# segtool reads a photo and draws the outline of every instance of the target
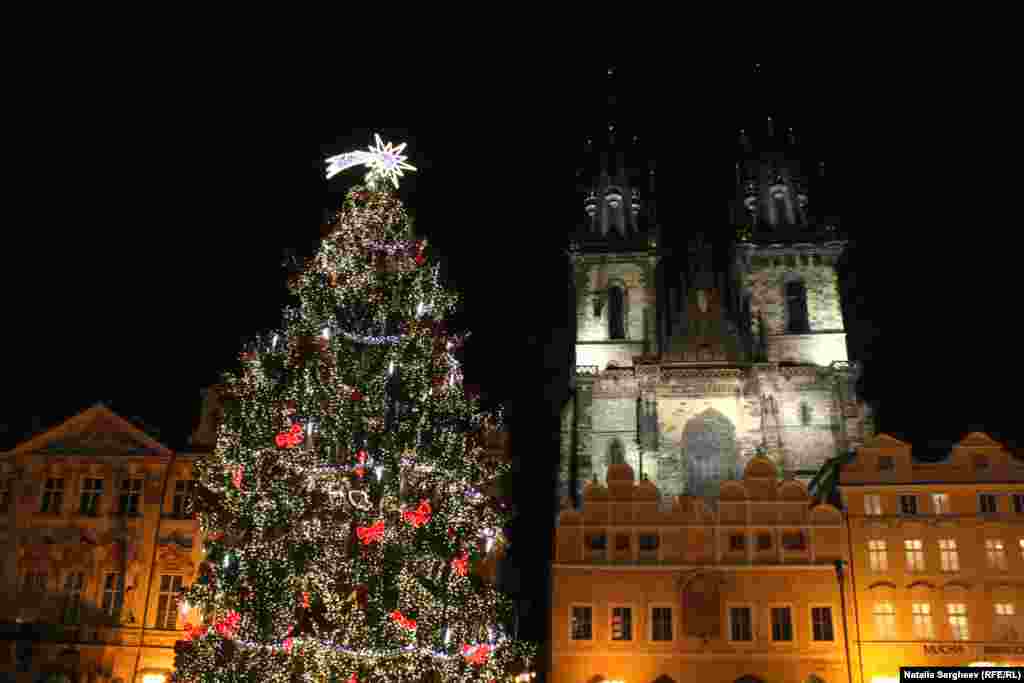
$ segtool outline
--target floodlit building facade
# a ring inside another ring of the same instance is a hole
[[[910,445],[883,434],[867,442],[841,471],[840,488],[847,509],[856,617],[860,629],[855,657],[862,663],[865,683],[897,681],[900,666],[961,666],[984,662],[1024,666],[1024,625],[1020,615],[1024,607],[1024,462],[983,433],[970,433],[937,462],[915,458]]]
[[[190,584],[201,552],[197,523],[187,511],[186,502],[191,492],[193,453],[175,453],[99,403],[53,428],[0,455],[0,540],[4,557],[0,579],[0,680],[30,683],[46,680],[73,683],[159,683],[173,671],[173,647],[190,615],[179,610],[180,589]]]
[[[847,544],[841,511],[827,504],[812,506],[804,483],[779,478],[776,463],[763,455],[749,460],[740,479],[723,483],[715,509],[699,497],[674,497],[670,508],[658,507],[659,492],[651,481],[635,481],[630,465],[611,465],[606,485],[587,484],[582,509],[561,511],[555,540],[551,626],[552,669],[549,680],[567,683],[621,680],[630,683],[704,683],[710,681],[846,681],[846,635],[836,560],[842,559]]]

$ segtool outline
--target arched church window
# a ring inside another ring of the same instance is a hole
[[[614,439],[609,447],[609,465],[622,464],[625,462],[623,443],[618,439]]]
[[[608,312],[609,334],[609,339],[625,339],[625,308],[624,293],[621,287],[617,286],[613,286],[609,289],[608,302]]]
[[[787,332],[792,334],[799,333],[809,332],[809,324],[807,306],[806,286],[800,281],[794,281],[786,284],[785,291],[787,318]]]

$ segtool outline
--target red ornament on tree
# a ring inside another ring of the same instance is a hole
[[[385,529],[384,521],[380,520],[369,527],[361,527],[357,528],[357,536],[364,546],[381,540]]]
[[[292,424],[288,432],[279,433],[275,438],[275,444],[280,448],[291,448],[297,446],[303,442],[304,438],[302,427],[298,424]]]
[[[395,610],[390,615],[393,621],[401,627],[411,631],[416,630],[417,626],[415,621],[406,617],[399,611]]]
[[[471,646],[465,644],[462,649],[462,653],[464,657],[469,663],[480,666],[484,664],[490,654],[491,649],[489,645],[485,644]]]
[[[455,571],[461,576],[466,576],[468,572],[468,552],[463,551],[463,553],[452,561],[452,565]]]
[[[416,511],[408,511],[403,513],[403,518],[417,528],[429,522],[431,515],[431,507],[428,500],[422,500]]]
[[[303,608],[308,609],[310,606],[310,596],[309,592],[302,592],[302,604]]]
[[[351,400],[356,401],[361,401],[363,397],[362,393],[358,389],[354,389],[351,394]]]

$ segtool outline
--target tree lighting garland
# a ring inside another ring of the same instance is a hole
[[[316,256],[288,282],[300,305],[285,309],[283,328],[245,347],[240,370],[224,376],[225,409],[214,452],[196,463],[194,505],[206,540],[197,579],[182,598],[203,617],[200,624],[186,624],[185,639],[175,644],[177,683],[290,683],[294,682],[502,681],[533,657],[533,647],[507,638],[496,628],[511,616],[511,603],[473,569],[488,556],[481,545],[498,545],[509,517],[501,504],[481,493],[509,467],[486,456],[487,435],[502,426],[500,417],[480,414],[477,400],[463,388],[461,370],[454,354],[467,337],[450,334],[442,321],[458,306],[458,298],[440,286],[437,267],[427,266],[424,241],[414,239],[410,218],[385,181],[395,185],[404,165],[403,146],[385,145],[378,137],[376,149],[329,159],[334,170],[360,163],[370,166],[369,185],[351,189]]]

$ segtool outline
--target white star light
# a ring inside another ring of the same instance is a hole
[[[370,163],[371,174],[376,174],[385,180],[390,179],[396,188],[398,187],[398,177],[404,176],[402,170],[417,170],[406,162],[407,156],[400,153],[405,149],[407,142],[395,147],[390,143],[384,144],[379,135],[375,133],[376,147],[369,148],[373,159]]]
[[[375,145],[368,148],[368,151],[357,151],[344,153],[330,157],[325,160],[328,165],[325,178],[329,179],[341,172],[357,165],[366,165],[370,170],[366,177],[367,184],[376,185],[378,180],[383,181],[389,181],[398,189],[398,178],[404,175],[403,170],[418,170],[413,166],[405,162],[408,157],[402,153],[406,146],[406,142],[396,146],[382,141],[379,134],[375,134]]]

